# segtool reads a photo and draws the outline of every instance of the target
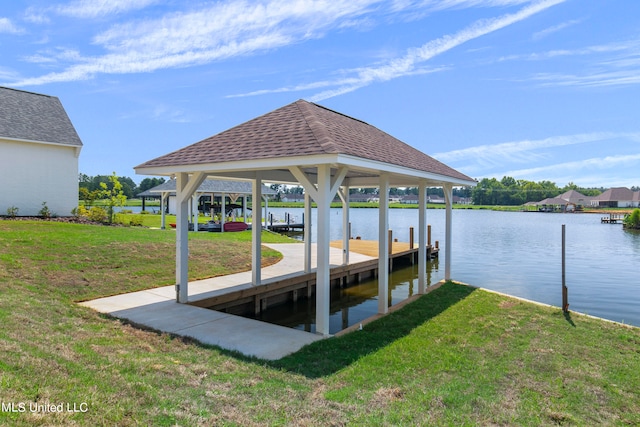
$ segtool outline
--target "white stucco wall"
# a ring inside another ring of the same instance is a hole
[[[72,209],[78,206],[78,161],[79,147],[67,146],[56,144],[46,144],[6,140],[0,139],[0,215],[7,215],[7,209],[13,206],[18,207],[18,216],[27,216],[38,215],[42,207],[42,202],[46,202],[52,214],[59,216],[70,216]]]

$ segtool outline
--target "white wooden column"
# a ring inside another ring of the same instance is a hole
[[[242,196],[242,212],[243,220],[246,224],[247,222],[247,206],[246,201],[247,197],[246,194]]]
[[[316,332],[325,336],[329,336],[330,298],[330,229],[331,177],[330,165],[327,164],[318,166],[318,182],[317,184],[318,196],[316,200],[318,216],[317,237],[317,262],[316,285]]]
[[[166,226],[166,205],[167,207],[169,193],[164,191],[161,195],[161,229],[165,230]]]
[[[304,247],[304,271],[307,273],[311,272],[312,268],[312,262],[311,264],[312,256],[312,229],[311,206],[311,198],[308,192],[305,190],[304,199],[304,227],[303,231]]]
[[[192,213],[192,218],[195,218],[194,220],[192,219],[193,225],[193,229],[194,231],[198,231],[199,214],[198,207],[199,196],[197,193],[192,196],[192,205],[191,209]]]
[[[190,179],[188,173],[178,173],[176,179],[176,199],[177,207],[176,230],[176,296],[179,303],[188,303],[188,207],[190,198],[206,177],[202,172],[194,174]]]
[[[451,264],[452,242],[452,210],[453,190],[453,186],[450,184],[445,184],[443,187],[445,197],[446,209],[445,239],[445,280],[451,280]]]
[[[427,186],[426,181],[420,181],[418,189],[419,195],[419,199],[418,203],[419,207],[418,244],[419,244],[418,255],[418,294],[422,294],[425,293],[426,285],[426,281],[427,247],[426,249],[427,241],[426,210],[427,206],[426,197]]]
[[[220,232],[224,232],[224,225],[226,221],[226,193],[223,192],[221,195],[221,218],[220,223],[221,227]]]
[[[379,248],[378,255],[379,259],[378,264],[378,314],[384,314],[388,312],[389,280],[389,238],[388,231],[389,227],[388,218],[389,194],[389,176],[385,174],[380,175],[379,198]]]
[[[349,185],[340,188],[338,192],[342,203],[342,221],[343,237],[342,241],[343,257],[343,265],[348,265],[349,263],[349,221]]]
[[[262,195],[262,174],[258,170],[252,184],[252,282],[253,286],[257,286],[261,284],[261,249],[262,211],[261,207]]]

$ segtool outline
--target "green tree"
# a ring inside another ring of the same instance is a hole
[[[153,178],[146,178],[141,181],[139,186],[137,188],[136,194],[146,191],[159,185],[165,182],[165,178],[159,178],[155,177]]]
[[[111,185],[110,188],[106,183],[102,182],[100,184],[103,197],[106,198],[108,207],[107,214],[109,223],[113,223],[114,213],[114,209],[116,206],[121,207],[126,203],[127,197],[124,193],[122,185],[114,171],[113,174],[108,177]]]

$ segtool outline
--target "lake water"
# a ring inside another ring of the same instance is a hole
[[[466,210],[454,209],[453,213],[452,252],[452,279],[473,285],[556,306],[561,306],[562,266],[562,224],[566,224],[566,280],[570,310],[640,326],[640,233],[624,231],[621,224],[601,224],[599,214],[563,214],[528,212],[501,212],[485,210]],[[366,240],[378,240],[378,209],[350,209],[350,217],[353,237],[359,236]],[[418,209],[391,209],[389,223],[394,238],[404,241],[409,241],[409,226],[418,230]],[[444,249],[445,209],[429,209],[426,222],[432,225],[432,243],[438,239]],[[409,271],[407,277],[401,276],[396,282],[405,284],[393,295],[394,303],[411,293],[415,284]],[[342,239],[341,209],[332,209],[331,226],[331,239]],[[444,258],[430,265],[430,283],[435,283],[444,278]],[[285,212],[291,214],[295,221],[302,219],[302,209],[272,208],[275,217],[284,218]],[[362,300],[370,301],[349,315],[351,325],[358,315],[369,303],[376,310],[375,295]],[[333,322],[341,322],[339,312]],[[312,222],[315,223],[315,210],[312,210]],[[308,325],[301,324],[297,327],[308,329]]]

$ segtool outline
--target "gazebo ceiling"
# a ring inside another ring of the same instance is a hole
[[[317,165],[332,165],[332,174],[342,167],[346,167],[349,185],[359,187],[378,186],[381,173],[388,173],[392,186],[414,186],[419,178],[426,180],[432,185],[448,183],[455,185],[475,185],[474,180],[367,123],[303,100],[299,100],[271,112],[184,148],[146,162],[134,168],[137,173],[151,175],[170,175],[183,172],[190,173],[203,172],[210,177],[226,179],[253,179],[256,171],[262,171],[262,179],[267,182],[298,183],[296,177],[290,172],[290,168],[300,167],[313,182]]]

